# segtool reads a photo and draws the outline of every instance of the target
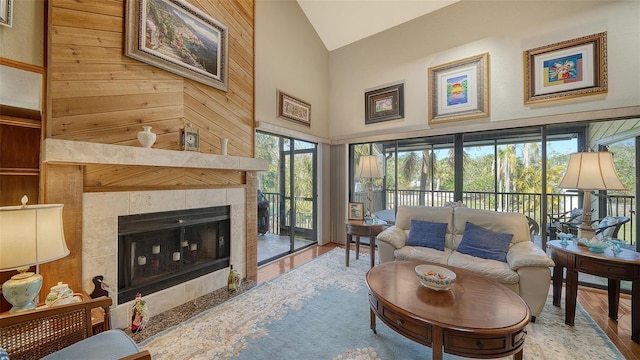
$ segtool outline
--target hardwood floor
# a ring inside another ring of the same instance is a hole
[[[583,287],[579,287],[578,296],[578,301],[582,306],[590,315],[598,325],[607,335],[625,357],[630,360],[640,360],[640,344],[636,343],[631,340],[631,305],[630,296],[626,295],[621,295],[619,308],[619,320],[616,322],[608,318],[608,301],[606,291]],[[262,283],[274,278],[323,254],[337,247],[344,248],[343,246],[331,243],[323,246],[314,246],[295,254],[260,267],[258,270],[257,282]],[[361,253],[368,255],[369,249],[365,246],[361,249]]]

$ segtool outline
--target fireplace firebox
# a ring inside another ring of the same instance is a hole
[[[137,293],[144,295],[159,291],[229,266],[230,248],[230,206],[214,207],[124,216],[118,218],[118,305],[134,299]]]

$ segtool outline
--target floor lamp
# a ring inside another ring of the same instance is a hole
[[[373,179],[381,178],[381,175],[378,164],[378,157],[375,155],[366,155],[360,157],[359,163],[356,171],[355,178],[358,179],[365,179],[367,186],[367,213],[365,217],[365,223],[372,223],[371,213],[372,191],[373,183]]]
[[[591,197],[590,191],[595,190],[625,190],[617,174],[613,161],[613,153],[606,151],[599,152],[581,152],[571,154],[566,172],[559,185],[560,188],[576,189],[584,191],[582,223],[578,228],[578,238],[586,238],[589,240],[595,236],[596,229],[593,228],[591,222]]]

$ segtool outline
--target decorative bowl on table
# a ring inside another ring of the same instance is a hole
[[[598,239],[597,237],[593,237],[590,241],[586,238],[580,238],[579,243],[588,247],[591,252],[598,253],[603,253],[606,248],[610,246],[611,246],[611,244],[608,240]]]
[[[421,284],[422,285],[430,289],[439,291],[442,290],[448,290],[456,280],[456,274],[452,271],[443,267],[432,265],[419,265],[415,267],[415,272]]]

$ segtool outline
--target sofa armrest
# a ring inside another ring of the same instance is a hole
[[[533,266],[548,267],[555,266],[555,264],[540,247],[531,242],[520,242],[511,246],[507,254],[507,262],[512,270],[517,270],[523,267]]]
[[[387,243],[391,245],[397,249],[404,247],[407,239],[407,236],[403,229],[396,226],[391,226],[383,231],[377,235],[376,239]]]

